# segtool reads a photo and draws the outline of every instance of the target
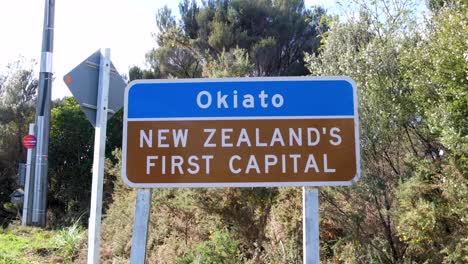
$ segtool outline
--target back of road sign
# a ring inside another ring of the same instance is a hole
[[[267,186],[315,186],[350,185],[360,177],[359,130],[357,108],[357,93],[354,81],[346,77],[325,77],[321,78],[259,78],[213,79],[145,80],[131,82],[125,90],[122,177],[128,186],[140,188],[163,187],[244,187]]]
[[[64,80],[74,97],[80,105],[80,107],[93,126],[96,126],[96,111],[98,92],[99,68],[101,56],[100,50],[98,50],[64,76]],[[123,95],[126,83],[117,71],[111,62],[111,69],[109,83],[109,96],[108,101],[109,115],[112,115],[122,107],[123,103]]]

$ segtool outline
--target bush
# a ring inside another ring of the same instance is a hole
[[[210,239],[201,243],[190,249],[188,253],[181,257],[177,258],[177,263],[184,264],[200,263],[207,264],[215,264],[222,263],[229,264],[240,263],[244,263],[238,249],[239,245],[239,242],[233,239],[228,232],[224,231],[216,231],[211,234]]]
[[[59,230],[54,237],[56,247],[60,249],[59,255],[62,257],[64,262],[72,262],[77,255],[79,249],[84,237],[85,233],[83,227],[76,221],[72,226]]]

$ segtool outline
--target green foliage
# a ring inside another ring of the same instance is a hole
[[[184,28],[183,29],[190,38],[196,38],[198,29],[197,19],[197,15],[199,12],[199,8],[196,1],[182,0],[184,1],[180,1],[179,6],[179,11],[181,15],[182,19],[182,24]]]
[[[356,81],[359,92],[359,107],[361,131],[362,161],[364,165],[360,182],[354,187],[347,189],[328,188],[322,192],[323,223],[327,224],[321,233],[329,234],[331,240],[325,248],[329,258],[341,260],[347,259],[352,263],[389,263],[410,261],[437,263],[463,262],[462,257],[466,251],[466,208],[467,195],[466,188],[466,131],[467,123],[466,71],[466,42],[462,36],[466,35],[466,11],[452,7],[439,10],[423,29],[416,28],[410,19],[409,8],[399,5],[393,6],[386,1],[365,2],[359,1],[360,17],[343,22],[336,21],[332,25],[320,54],[307,56],[310,72],[322,75],[349,75]]]
[[[277,242],[281,241],[285,244],[289,239],[301,245],[302,237],[302,188],[292,187],[286,188],[279,188],[278,193],[271,210],[269,232],[271,232],[270,236]]]
[[[85,116],[77,102],[72,98],[66,98],[51,110],[51,121],[49,151],[49,192],[48,201],[49,207],[52,212],[49,223],[52,226],[56,224],[67,225],[72,225],[75,219],[80,219],[86,225],[90,202],[90,196],[94,142],[94,129]],[[108,151],[121,144],[122,122],[121,114],[119,111],[108,123],[106,149]],[[109,194],[112,190],[113,178],[109,177],[105,177],[104,184],[104,208],[106,208],[106,203],[109,198]]]
[[[198,57],[194,55],[192,51],[186,48],[183,48],[170,46],[168,47],[164,46],[159,48],[152,53],[148,53],[148,59],[153,59],[158,62],[159,67],[158,71],[165,74],[167,77],[174,78],[193,78],[200,77],[202,69],[201,64]]]
[[[207,214],[218,216],[222,222],[232,233],[241,244],[244,249],[245,256],[253,261],[259,258],[263,250],[263,244],[269,240],[267,236],[267,226],[272,207],[279,190],[275,188],[226,188],[222,189],[203,189],[197,190],[196,202]]]
[[[152,208],[150,218],[150,224],[147,249],[154,249],[148,251],[147,259],[150,263],[163,260],[169,263],[175,263],[177,257],[186,253],[191,245],[208,237],[208,228],[215,226],[214,221],[204,215],[196,206],[194,199],[194,192],[189,189],[154,189],[152,197]],[[124,260],[129,258],[130,250],[130,243],[133,229],[134,209],[135,197],[136,191],[126,186],[120,178],[121,160],[121,152],[117,150],[113,152],[117,161],[115,164],[107,163],[106,171],[110,175],[117,177],[114,188],[116,188],[112,196],[113,203],[107,212],[102,227],[103,251],[108,253],[103,253],[103,260],[113,262],[120,259]],[[197,223],[204,223],[203,226],[197,227]]]
[[[152,206],[147,248],[156,250],[149,250],[147,258],[149,262],[160,260],[170,263],[175,263],[179,256],[203,254],[199,251],[211,247],[212,243],[226,242],[230,249],[235,241],[239,254],[229,254],[233,259],[237,259],[236,263],[242,262],[240,258],[261,260],[264,253],[264,246],[276,251],[274,246],[283,243],[289,243],[288,247],[293,245],[288,241],[281,242],[277,240],[270,246],[270,239],[273,233],[280,237],[282,227],[275,227],[269,232],[267,228],[273,200],[277,193],[277,189],[257,188],[226,188],[222,189],[153,189]],[[118,161],[115,165],[107,163],[106,173],[117,176],[115,184],[115,191],[112,198],[113,202],[107,213],[102,226],[103,250],[109,254],[105,254],[105,261],[115,261],[119,259],[125,259],[129,258],[135,198],[135,190],[127,187],[120,178],[120,150],[113,153]],[[225,235],[222,231],[220,237],[212,237],[213,230],[226,230],[229,234],[229,242],[224,240]],[[280,199],[286,204],[292,193],[286,194]],[[295,252],[286,252],[283,256],[289,255],[298,256],[297,248]],[[292,241],[300,237],[297,230],[292,232],[297,235]],[[296,214],[296,219],[300,217],[300,210]],[[284,232],[285,237],[289,236],[289,232]],[[197,249],[202,242],[205,246]],[[294,226],[302,226],[296,222]]]
[[[162,76],[191,78],[200,77],[203,69],[205,76],[211,74],[220,75],[210,72],[214,62],[222,63],[227,59],[225,55],[238,53],[237,48],[245,51],[251,59],[252,66],[243,69],[242,75],[265,76],[288,75],[304,75],[308,72],[303,63],[304,52],[316,52],[320,42],[319,32],[323,33],[327,28],[327,24],[323,23],[325,12],[322,8],[306,9],[302,0],[290,1],[242,1],[228,1],[216,0],[203,2],[201,6],[195,1],[184,0],[179,5],[181,20],[178,25],[167,6],[157,12],[156,23],[160,32],[156,37],[159,47],[149,52],[147,58],[154,72],[161,72]]]
[[[444,263],[463,263],[468,247],[466,239],[468,234],[466,228],[468,213],[466,206],[468,202],[468,186],[466,181],[453,166],[434,164],[424,160],[419,162],[415,171],[415,176],[402,184],[397,193],[400,206],[397,211],[398,219],[398,228],[400,239],[408,244],[407,254],[417,260],[431,259],[435,262]]]
[[[264,263],[275,263],[294,264],[298,264],[302,263],[302,243],[295,241],[295,237],[291,239],[288,239],[284,242],[281,240],[266,245],[266,249],[263,256],[261,261]]]
[[[132,66],[129,70],[129,81],[131,81],[139,79],[156,79],[160,77],[160,72],[155,72],[151,70],[142,69],[137,66]],[[156,69],[159,69],[157,66]]]
[[[435,230],[436,226],[436,211],[435,204],[428,201],[417,199],[414,197],[416,193],[429,195],[434,189],[428,187],[426,184],[419,182],[417,178],[413,178],[402,186],[400,191],[401,207],[402,210],[407,209],[412,209],[400,217],[400,222],[403,226],[398,230],[403,240],[420,247],[419,250],[423,249],[432,243],[432,235],[438,230]]]
[[[228,52],[223,51],[220,56],[216,59],[210,60],[204,68],[203,73],[204,76],[212,78],[223,78],[237,76],[235,77],[240,77],[247,76],[253,67],[253,64],[251,64],[247,53],[245,50],[236,48]]]
[[[107,159],[105,170],[108,175],[115,178],[114,190],[112,194],[112,203],[103,220],[101,235],[103,242],[103,250],[106,252],[110,252],[110,254],[103,254],[102,258],[105,260],[110,257],[129,257],[130,247],[129,241],[131,241],[133,226],[132,224],[134,219],[134,206],[136,194],[135,190],[128,187],[124,184],[120,176],[121,164],[121,154],[120,150],[113,151],[113,155],[116,160],[117,161],[113,164]]]
[[[426,0],[426,3],[429,9],[434,12],[437,12],[441,10],[449,8],[454,8],[458,6],[456,5],[463,5],[463,1],[457,0]]]
[[[210,240],[202,242],[193,248],[189,250],[189,252],[183,256],[178,258],[177,263],[183,264],[198,263],[210,264],[225,263],[227,264],[244,263],[240,257],[238,248],[240,244],[232,238],[229,233],[221,231],[214,231],[210,236]]]
[[[275,198],[269,217],[270,218],[267,224],[267,236],[268,240],[264,243],[265,250],[262,254],[262,259],[263,263],[302,263],[302,216],[302,188],[297,188],[290,187],[286,188],[278,188],[278,194]]]
[[[28,62],[23,59],[17,61],[8,65],[5,72],[0,73],[0,223],[3,225],[7,223],[8,219],[17,217],[3,210],[3,204],[9,201],[9,196],[16,187],[18,163],[26,161],[26,152],[22,144],[22,139],[28,132],[29,123],[34,122],[34,104],[38,82],[33,70],[34,62]]]
[[[466,262],[466,254],[468,250],[466,225],[468,196],[467,173],[468,138],[467,82],[467,70],[466,51],[468,47],[462,36],[468,34],[467,14],[462,4],[458,8],[453,6],[439,9],[425,35],[417,45],[410,47],[404,55],[402,61],[413,92],[412,97],[422,124],[418,125],[419,135],[427,145],[430,159],[414,160],[416,167],[413,177],[401,185],[398,196],[401,205],[399,217],[399,230],[402,235],[402,239],[408,243],[408,254],[415,259],[429,258],[442,263],[459,263]]]
[[[174,17],[172,15],[172,11],[166,6],[162,7],[164,8],[159,9],[156,15],[156,24],[160,32],[166,32],[177,25]]]
[[[76,257],[85,236],[84,228],[76,221],[74,224],[61,230],[57,230],[54,239],[55,246],[60,249],[59,255],[63,258],[63,262],[67,262],[71,263],[75,257]]]
[[[79,106],[73,98],[65,98],[61,105],[54,107],[51,111],[51,121],[49,151],[49,198],[48,196],[49,207],[53,212],[54,217],[58,220],[51,219],[50,223],[52,224],[64,221],[71,224],[73,220],[83,216],[89,206],[91,180],[91,170],[93,155],[93,128],[84,115]]]
[[[467,94],[468,68],[466,53],[468,45],[462,36],[468,35],[468,17],[465,9],[461,7],[457,9],[444,9],[439,11],[438,16],[435,17],[431,28],[429,28],[428,37],[422,40],[418,45],[408,49],[403,58],[403,64],[407,68],[406,77],[411,81],[412,95],[417,107],[417,114],[427,123],[427,129],[422,131],[426,137],[438,138],[443,146],[438,147],[453,157],[452,162],[462,172],[468,172],[468,98]]]
[[[323,233],[327,234],[326,252],[330,258],[347,258],[353,255],[356,263],[363,261],[370,262],[374,259],[380,259],[384,262],[391,263],[400,259],[404,251],[396,235],[392,211],[396,204],[394,197],[391,193],[398,183],[398,179],[408,173],[410,168],[403,167],[404,155],[399,154],[411,149],[404,128],[412,112],[412,104],[407,99],[408,89],[399,69],[400,56],[399,51],[403,41],[404,30],[403,20],[390,18],[398,18],[407,12],[404,5],[390,6],[387,10],[382,8],[382,2],[378,1],[371,3],[363,2],[359,11],[359,18],[348,20],[344,22],[335,21],[332,25],[320,54],[307,56],[310,71],[314,74],[323,75],[348,75],[356,81],[359,92],[359,105],[362,157],[362,175],[358,184],[350,188],[327,188],[322,191],[324,228]],[[376,26],[383,21],[392,21],[392,24]],[[379,18],[376,14],[382,14]]]
[[[0,230],[0,263],[17,264],[26,264],[31,263],[35,264],[50,263],[72,263],[73,260],[83,236],[82,230],[78,225],[68,228],[56,230],[44,230],[35,228],[12,225],[9,228]]]

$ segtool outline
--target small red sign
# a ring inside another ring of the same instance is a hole
[[[28,149],[34,148],[36,146],[37,140],[35,136],[33,135],[26,135],[25,137],[24,135],[22,142],[24,147]]]

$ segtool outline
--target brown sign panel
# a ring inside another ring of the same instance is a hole
[[[136,82],[142,86],[134,90],[134,95],[129,89],[136,84],[132,83],[127,87],[125,105],[123,151],[123,180],[132,187],[212,187],[257,186],[349,185],[359,177],[359,154],[357,117],[353,109],[353,115],[348,115],[346,110],[329,110],[332,115],[314,116],[305,110],[307,115],[290,116],[288,111],[295,112],[294,108],[285,108],[284,115],[248,116],[243,112],[235,113],[236,116],[210,116],[218,111],[229,109],[229,97],[218,96],[217,91],[223,88],[223,80],[215,80],[222,85],[204,88],[204,82],[208,80],[195,80],[194,83],[202,86],[189,99],[198,100],[192,117],[160,117],[157,111],[148,111],[148,105],[155,103],[152,107],[158,108],[158,102],[153,102],[151,92],[159,88],[151,85],[156,81]],[[282,100],[283,105],[297,99],[285,92],[280,94],[283,99],[276,101],[277,107]],[[208,94],[213,94],[211,101],[214,106],[212,111],[203,112],[209,101]],[[131,96],[138,98],[139,93],[150,94],[134,102],[129,101]],[[279,79],[267,79],[267,85],[276,86]],[[236,92],[229,95],[240,95],[241,85],[235,82]],[[307,79],[312,87],[315,81],[324,79]],[[196,110],[208,116],[197,116]],[[355,87],[352,85],[352,95],[355,96]],[[352,103],[353,108],[356,104],[354,96]],[[216,104],[215,100],[222,100],[221,104]],[[247,115],[255,115],[262,112],[254,112]],[[167,82],[160,85],[166,85],[172,82]],[[247,98],[244,93],[241,99]],[[166,93],[162,90],[156,93]]]

